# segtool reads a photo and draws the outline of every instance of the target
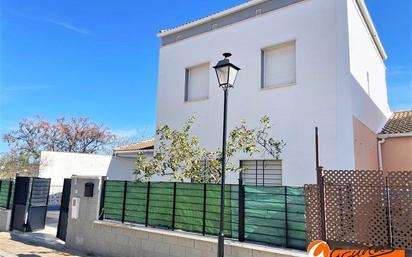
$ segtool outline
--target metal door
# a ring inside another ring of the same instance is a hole
[[[26,177],[16,177],[16,184],[13,204],[12,221],[12,225],[11,229],[15,229],[24,232],[34,231],[44,229],[47,210],[48,198],[50,187],[50,179]]]
[[[64,179],[64,182],[62,195],[60,208],[59,219],[57,230],[57,234],[56,237],[64,241],[66,240],[67,226],[68,217],[70,201],[71,185],[71,179]]]

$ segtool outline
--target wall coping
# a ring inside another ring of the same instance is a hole
[[[93,223],[97,225],[119,228],[128,229],[139,231],[148,232],[158,234],[179,237],[201,241],[215,243],[217,243],[217,238],[210,236],[204,236],[188,232],[174,231],[167,230],[148,227],[142,226],[144,225],[126,223],[126,224],[113,221],[104,221],[98,220]],[[293,257],[307,257],[306,253],[303,251],[293,249],[268,246],[248,243],[244,242],[240,242],[236,240],[225,239],[225,245],[260,251],[290,256]]]

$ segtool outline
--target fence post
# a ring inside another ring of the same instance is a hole
[[[325,210],[325,202],[324,185],[323,166],[318,166],[317,169],[317,183],[319,191],[320,205],[320,209],[321,229],[321,238],[324,242],[325,241],[327,240],[326,231],[326,220],[325,215],[326,217]]]
[[[176,229],[175,228],[175,220],[176,204],[176,195],[177,183],[175,182],[174,181],[173,197],[173,201],[172,218],[172,230]]]
[[[238,199],[238,212],[239,210],[238,219],[239,217],[238,226],[238,240],[241,242],[245,241],[245,189],[243,183],[242,172],[241,170],[239,180]]]
[[[287,195],[288,189],[287,191],[287,186],[284,186],[284,196],[285,206],[284,204],[285,212],[285,243],[285,247],[288,247],[288,210]]]
[[[125,215],[126,203],[127,187],[127,183],[129,182],[125,181],[124,180],[124,185],[123,200],[122,215],[122,223],[124,223],[125,219]]]
[[[146,228],[148,226],[149,210],[149,206],[150,190],[150,182],[151,181],[147,182],[147,192],[146,207],[146,211],[145,224]]]
[[[386,202],[387,208],[386,207],[387,213],[387,226],[388,232],[387,230],[388,236],[388,241],[389,247],[392,247],[393,243],[392,227],[391,212],[391,208],[390,193],[390,189],[388,181],[388,175],[385,175],[385,184],[384,188],[386,192],[386,196],[387,200]]]
[[[9,182],[9,187],[8,194],[7,198],[6,209],[10,209],[10,203],[12,194],[13,186],[13,182],[11,179]]]
[[[205,183],[204,182],[203,191],[203,221],[202,234],[205,235],[206,233],[206,204],[207,197],[206,196],[206,191],[207,193],[206,188],[207,184]]]
[[[104,204],[105,198],[106,182],[106,177],[102,177],[102,185],[100,201],[99,219],[99,220],[103,220],[104,218]]]

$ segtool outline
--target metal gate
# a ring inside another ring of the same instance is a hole
[[[64,241],[66,240],[67,226],[70,199],[71,187],[71,179],[64,179],[64,182],[62,195],[60,208],[59,219],[57,230],[57,234],[56,237]]]
[[[27,177],[16,177],[16,183],[14,196],[11,229],[20,230],[18,231],[27,232],[44,229],[45,225],[49,192],[50,188],[50,179]]]

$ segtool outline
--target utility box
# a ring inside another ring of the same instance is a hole
[[[89,182],[85,184],[84,197],[93,197],[94,185],[94,183]]]

